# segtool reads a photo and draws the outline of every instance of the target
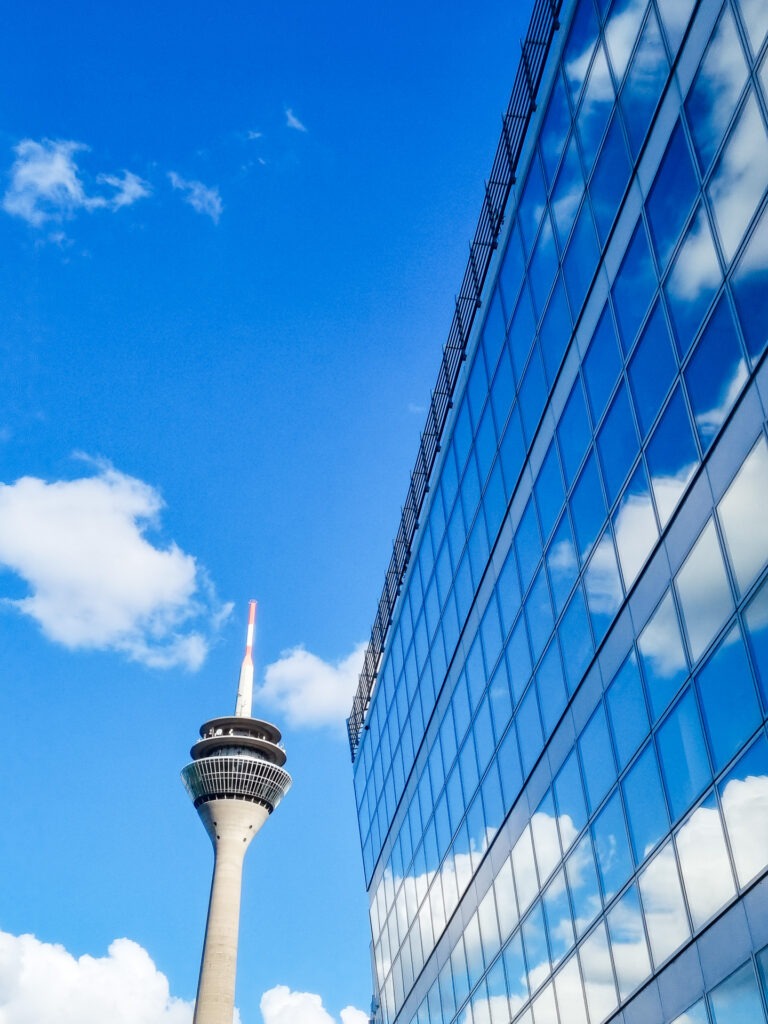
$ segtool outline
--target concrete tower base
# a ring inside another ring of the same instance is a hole
[[[194,1019],[194,1024],[232,1024],[233,1019],[243,860],[248,846],[269,815],[267,808],[257,803],[236,799],[209,800],[198,807],[198,812],[213,842],[215,857],[212,885]]]

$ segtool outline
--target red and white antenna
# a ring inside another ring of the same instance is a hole
[[[254,599],[249,604],[249,612],[245,652],[240,672],[235,712],[236,717],[252,717],[252,706],[254,667],[252,654],[253,650],[257,603]]]

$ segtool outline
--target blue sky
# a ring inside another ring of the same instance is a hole
[[[0,43],[0,309],[0,460],[0,654],[4,668],[0,767],[6,786],[0,917],[0,1008],[5,1020],[89,1024],[88,1014],[130,1024],[185,1024],[194,995],[211,869],[211,848],[177,777],[201,722],[233,705],[248,598],[260,599],[256,708],[282,726],[295,787],[248,854],[237,1001],[243,1021],[271,1024],[324,1024],[349,1006],[367,1009],[370,997],[367,912],[343,723],[362,643],[368,636],[436,369],[512,81],[529,7],[491,1],[473,18],[462,3],[399,3],[375,9],[348,3],[262,5],[48,3],[9,9]]]

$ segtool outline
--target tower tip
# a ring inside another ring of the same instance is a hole
[[[256,600],[250,600],[245,651],[240,673],[235,714],[239,717],[250,717],[252,706],[253,672],[253,664],[252,655],[254,638],[257,604]]]

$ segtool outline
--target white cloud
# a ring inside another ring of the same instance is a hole
[[[263,132],[256,130],[247,130],[247,140],[254,141],[263,138]]]
[[[72,649],[113,649],[151,667],[166,668],[178,665],[197,670],[206,656],[211,636],[232,606],[219,604],[203,569],[174,543],[157,547],[146,538],[147,531],[158,526],[164,501],[152,486],[119,472],[106,463],[96,463],[96,474],[71,481],[47,481],[27,476],[11,484],[0,483],[0,565],[17,574],[28,584],[29,596],[3,602],[34,619],[49,639]]]
[[[40,140],[24,139],[14,149],[16,157],[10,172],[10,183],[3,198],[2,207],[8,214],[20,217],[37,228],[47,221],[73,217],[80,210],[92,211],[98,208],[116,210],[133,203],[149,194],[148,184],[132,172],[124,171],[122,175],[104,174],[98,176],[97,181],[118,191],[113,194],[87,194],[74,154],[89,148],[73,140]]]
[[[16,936],[0,931],[0,1020],[5,1024],[101,1024],[109,1020],[110,1024],[192,1024],[193,1004],[170,995],[168,981],[141,946],[126,938],[115,939],[104,957],[82,956],[76,959],[63,946],[44,943],[31,935]]]
[[[182,192],[184,201],[190,205],[196,212],[208,216],[217,224],[223,211],[223,206],[220,194],[217,187],[210,187],[197,180],[189,180],[185,179],[172,170],[167,174],[173,188]]]
[[[307,133],[308,131],[307,127],[296,116],[291,108],[286,108],[285,112],[286,120],[286,126],[303,133]]]
[[[329,663],[299,645],[282,653],[279,659],[266,667],[263,684],[258,690],[258,698],[280,711],[291,725],[301,727],[341,726],[347,716],[357,686],[367,644],[360,642],[347,657],[335,663]]]
[[[260,1009],[265,1024],[336,1024],[334,1019],[323,1006],[321,997],[316,994],[294,991],[284,985],[277,985],[263,994],[260,1003]],[[340,1011],[341,1024],[368,1024],[368,1014],[350,1006]]]

